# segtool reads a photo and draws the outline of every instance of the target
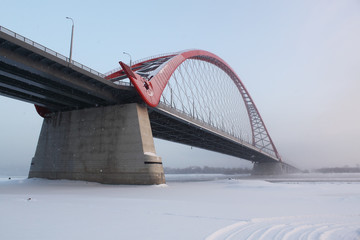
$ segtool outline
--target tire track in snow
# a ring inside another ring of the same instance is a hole
[[[277,225],[272,226],[267,230],[265,231],[259,239],[260,240],[265,240],[270,238],[274,239],[276,235],[279,228],[282,228],[287,225],[283,224],[279,224]]]
[[[356,240],[360,240],[360,229],[359,225],[355,226],[340,226],[331,230],[325,232],[320,236],[319,240],[325,240],[330,239],[330,236],[333,239],[343,239]],[[343,228],[347,228],[348,229],[347,231],[343,231]]]
[[[301,233],[299,237],[299,240],[302,240],[313,239],[314,232],[315,232],[325,226],[323,225],[325,224],[314,224],[312,225],[308,225],[308,228]],[[310,238],[311,237],[313,238]]]
[[[252,240],[263,240],[272,239],[291,240],[295,239],[310,240],[324,240],[339,239],[360,240],[360,220],[359,216],[337,216],[331,215],[321,216],[318,215],[314,216],[303,216],[289,217],[273,218],[255,219],[248,221],[241,221],[218,230],[206,238],[206,240],[220,240],[218,239],[235,240],[243,239]]]

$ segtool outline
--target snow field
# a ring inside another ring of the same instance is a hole
[[[335,239],[360,239],[360,233],[359,216],[341,216],[343,217],[328,215],[319,216],[315,215],[313,216],[285,217],[279,218],[253,219],[249,221],[242,221],[226,227],[217,231],[206,238],[206,240],[228,239],[226,240],[237,239],[259,240],[266,239],[281,239],[285,240],[292,239],[297,240],[312,239],[316,240]]]
[[[360,239],[360,182],[355,182],[285,183],[272,183],[262,180],[242,180],[226,179],[211,181],[171,181],[164,185],[146,186],[107,185],[77,181],[30,179],[0,179],[0,239],[134,239],[298,239]]]

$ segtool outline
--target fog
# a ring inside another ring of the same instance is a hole
[[[75,21],[73,59],[100,72],[106,72],[118,66],[118,60],[129,61],[128,56],[122,54],[123,50],[132,54],[133,60],[149,56],[192,48],[199,48],[215,53],[226,61],[240,77],[250,93],[262,116],[276,146],[285,161],[303,169],[326,167],[356,166],[360,163],[358,151],[360,128],[360,93],[360,26],[360,1],[262,1],[252,2],[234,1],[224,2],[190,1],[172,2],[164,1],[137,3],[110,1],[105,4],[98,1],[90,1],[86,4],[66,0],[61,2],[25,1],[5,1],[2,5],[3,10],[0,16],[0,25],[8,28],[65,55],[69,52],[71,24],[65,17],[70,15]],[[8,169],[13,172],[26,172],[35,151],[42,120],[36,113],[32,105],[0,96],[1,123],[0,128],[0,169]],[[183,146],[156,140],[157,153],[163,158],[164,165],[177,167],[193,165],[225,166],[234,167],[251,166],[248,162]]]

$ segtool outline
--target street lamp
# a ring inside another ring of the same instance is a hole
[[[70,55],[69,60],[71,64],[72,58],[72,53],[73,41],[74,25],[74,20],[70,17],[66,17],[66,19],[70,19],[72,22],[72,27],[71,38],[70,51]]]
[[[126,52],[123,52],[123,54],[125,54],[129,56],[130,58],[130,68],[131,70],[132,62],[132,58],[130,54]]]

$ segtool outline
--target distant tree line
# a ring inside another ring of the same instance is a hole
[[[325,168],[315,169],[314,172],[325,173],[360,173],[360,167],[335,167],[333,168]]]
[[[164,168],[164,172],[170,174],[225,174],[229,175],[238,174],[247,174],[251,173],[252,169],[246,168],[234,168],[214,167],[210,167],[206,166],[202,167],[196,166],[189,166],[191,167],[181,168],[174,168],[166,167]]]

